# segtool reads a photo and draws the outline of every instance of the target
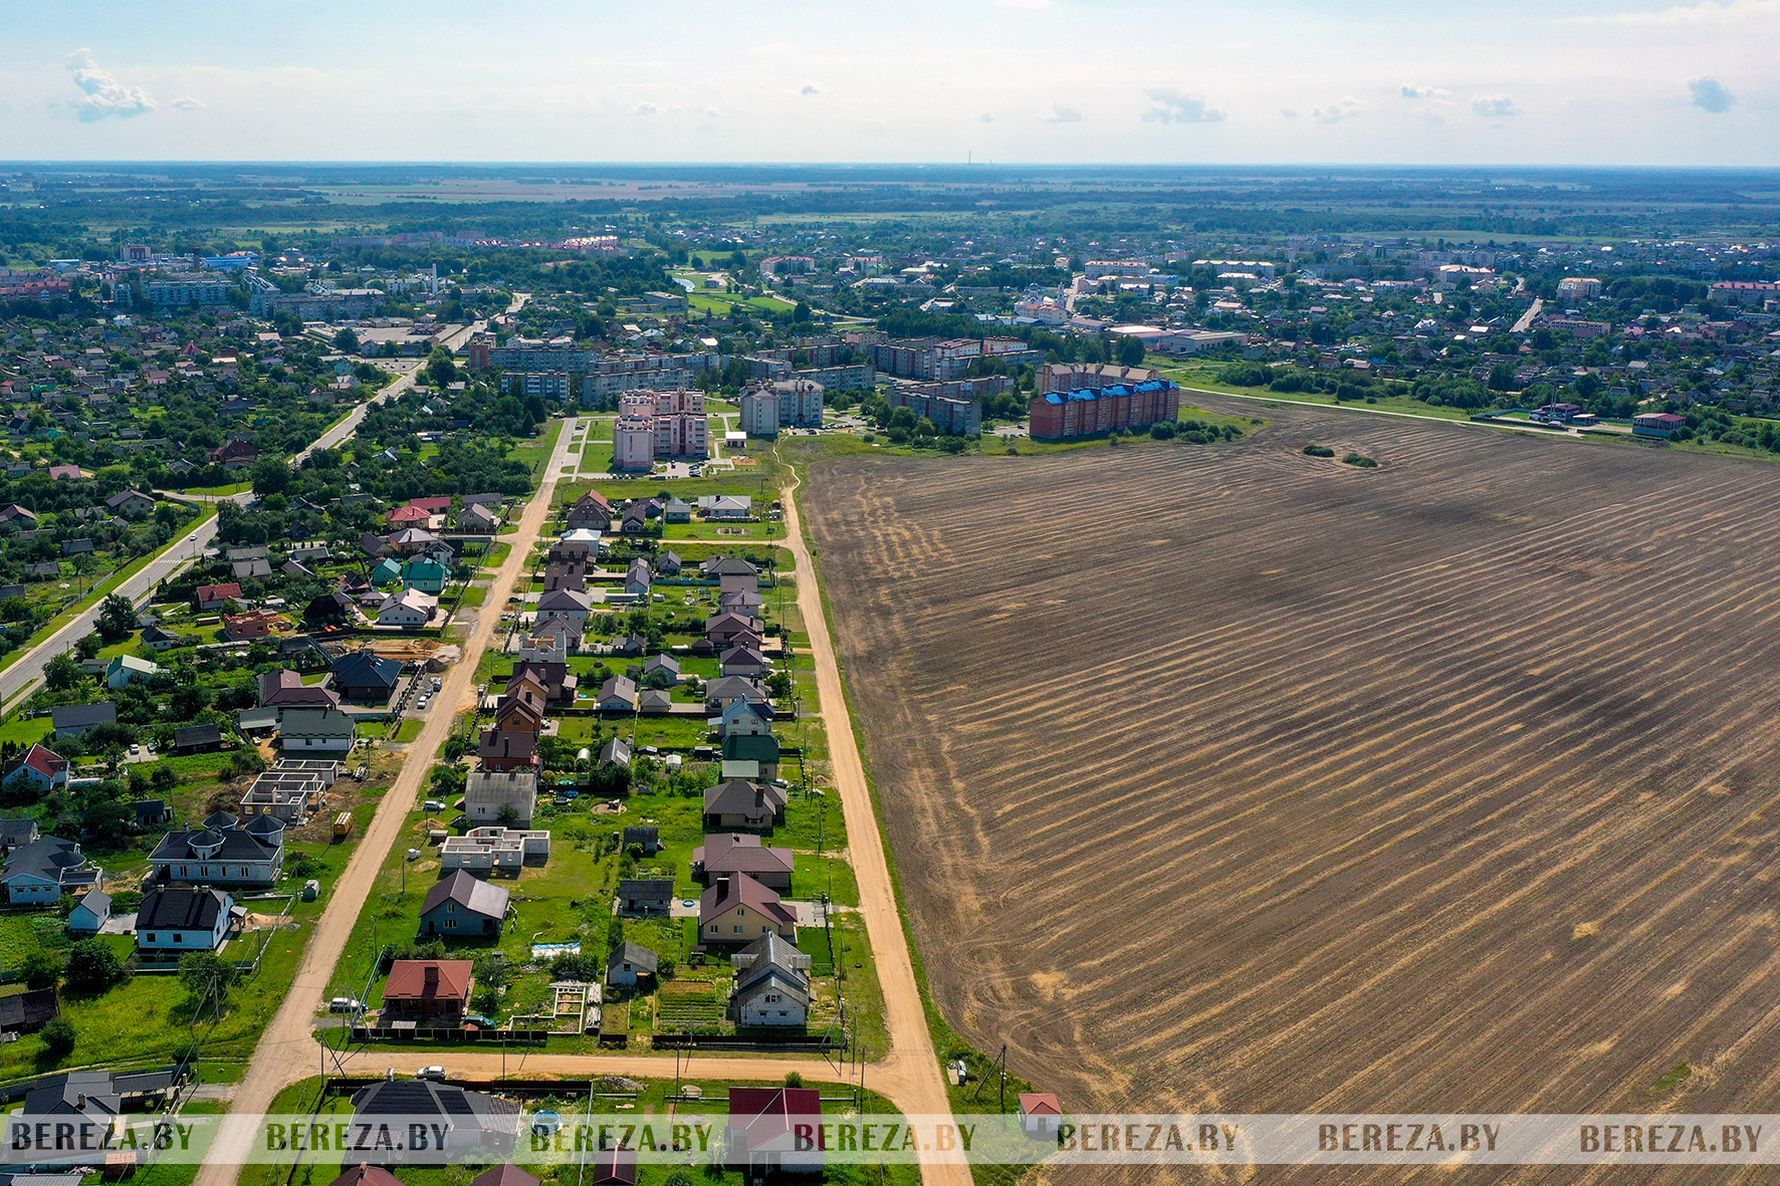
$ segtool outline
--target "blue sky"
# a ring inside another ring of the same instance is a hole
[[[302,2],[0,0],[0,158],[863,161],[1178,162],[1773,164],[1780,160],[1780,0],[1501,0],[1464,4],[1433,0],[895,0],[764,0],[535,3],[531,0]]]

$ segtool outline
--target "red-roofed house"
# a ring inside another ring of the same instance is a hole
[[[405,1020],[455,1026],[460,1024],[467,1009],[474,983],[472,960],[397,960],[393,963],[384,992],[383,1020],[388,1021]]]
[[[196,599],[199,610],[210,610],[222,608],[229,600],[240,600],[243,596],[242,588],[238,582],[228,582],[218,584],[197,586]]]
[[[23,757],[8,768],[0,782],[10,783],[15,779],[21,779],[41,790],[49,790],[66,786],[69,776],[69,764],[67,760],[41,744],[33,744]]]
[[[783,1087],[730,1087],[729,1092],[729,1112],[726,1161],[730,1168],[740,1170],[748,1180],[787,1174],[819,1175],[823,1170],[824,1132],[821,1123],[821,1099],[818,1089]]]
[[[1055,1093],[1046,1092],[1020,1093],[1019,1100],[1020,1123],[1023,1134],[1029,1138],[1044,1141],[1051,1141],[1055,1139],[1061,1116],[1060,1099]]]
[[[701,897],[699,913],[699,933],[702,943],[736,947],[750,943],[770,933],[795,944],[797,933],[795,912],[781,901],[779,894],[744,873],[718,879]]]

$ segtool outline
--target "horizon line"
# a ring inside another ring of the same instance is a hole
[[[1227,170],[1250,169],[1473,171],[1531,170],[1596,171],[1620,170],[1713,173],[1739,172],[1780,174],[1780,164],[1673,164],[1627,163],[1346,162],[1308,161],[1188,162],[1141,161],[1081,161],[1077,162],[898,160],[805,161],[785,160],[729,161],[695,160],[571,160],[567,159],[455,160],[432,158],[193,158],[32,158],[0,159],[0,169],[35,167],[203,166],[210,167],[272,166],[494,168],[555,168],[848,169],[874,168],[983,170],[1006,169],[1116,169]]]

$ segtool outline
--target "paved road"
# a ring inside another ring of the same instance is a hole
[[[99,606],[95,604],[0,672],[0,704],[6,704],[38,685],[49,659],[64,652],[96,628]],[[195,561],[216,537],[217,521],[212,517],[195,526],[136,573],[119,584],[115,591],[140,606],[159,584]],[[289,458],[291,466],[299,466],[318,449],[333,448],[354,435],[370,407],[411,389],[422,360],[393,360],[404,372],[370,399],[356,407],[303,450]],[[480,320],[460,330],[451,348],[457,349],[470,335],[486,328],[487,321]],[[530,299],[529,293],[518,293],[508,307],[507,313],[519,311]],[[226,501],[246,502],[246,494],[227,497]]]
[[[1535,298],[1531,305],[1516,322],[1513,326],[1511,332],[1517,334],[1526,333],[1542,310],[1544,302],[1542,298]]]
[[[419,800],[428,773],[452,731],[455,713],[435,711],[427,716],[419,738],[410,745],[397,778],[380,803],[314,927],[293,984],[256,1047],[248,1069],[231,1096],[231,1110],[246,1115],[266,1112],[280,1088],[318,1072],[321,1052],[313,1035],[315,1016],[324,1005],[339,962],[384,861],[400,839],[405,821]],[[491,642],[503,636],[502,616],[509,596],[529,569],[530,551],[547,526],[553,489],[569,458],[575,420],[565,423],[538,490],[526,505],[506,558],[495,576],[459,661],[452,666],[439,696],[445,702],[464,708],[474,705],[476,667]],[[238,1175],[244,1149],[220,1148],[198,1175],[195,1186],[232,1186]]]
[[[1279,395],[1249,395],[1183,386],[1181,392],[1230,400],[1291,406],[1316,411],[1344,412],[1387,417],[1415,419],[1441,425],[1476,429],[1518,431],[1549,439],[1586,439],[1582,434],[1572,430],[1561,431],[1532,424],[1501,420],[1483,421],[1453,418],[1346,403],[1324,404],[1292,399]]]
[[[96,603],[0,672],[0,705],[36,687],[49,660],[66,651],[95,629],[100,607]],[[140,606],[158,585],[197,560],[215,538],[218,528],[218,518],[212,517],[200,522],[122,583],[114,591]],[[318,449],[334,447],[354,434],[369,408],[412,387],[416,372],[410,369],[351,411],[308,446],[288,460],[296,467]],[[248,500],[247,493],[216,499],[184,498],[192,502],[226,501],[241,504]]]

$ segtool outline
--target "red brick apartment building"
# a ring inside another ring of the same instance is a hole
[[[1116,429],[1142,430],[1157,422],[1178,419],[1180,399],[1178,386],[1152,370],[1106,366],[1072,366],[1052,364],[1046,367],[1040,379],[1040,391],[1030,401],[1030,436],[1036,440],[1060,440],[1111,432]]]

